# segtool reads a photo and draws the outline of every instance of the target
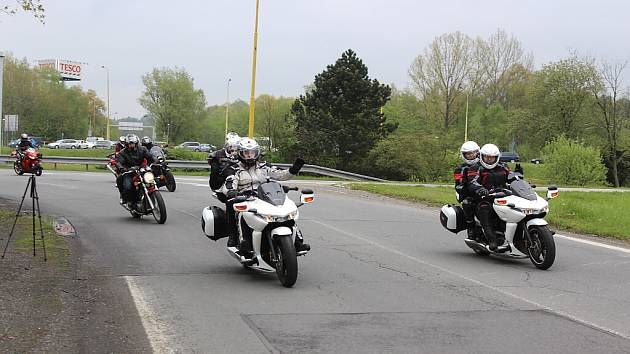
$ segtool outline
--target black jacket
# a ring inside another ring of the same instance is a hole
[[[455,182],[455,189],[459,197],[458,201],[461,202],[465,199],[471,197],[476,196],[467,188],[474,178],[478,173],[479,165],[480,164],[476,163],[472,165],[462,164],[455,169],[453,175]]]
[[[31,141],[27,139],[28,140],[20,140],[20,141],[17,146],[19,149],[23,151],[29,148],[35,148],[31,142]]]
[[[508,175],[510,171],[506,164],[500,163],[493,169],[487,169],[480,165],[477,167],[477,175],[473,177],[469,184],[467,189],[470,194],[476,197],[479,189],[484,188],[489,191],[495,188],[506,188],[508,181]]]
[[[149,165],[150,164],[155,162],[154,158],[145,147],[141,146],[137,146],[137,148],[133,150],[125,149],[121,150],[117,157],[117,167],[120,169],[127,169],[136,166],[143,166],[145,158]]]
[[[210,185],[211,189],[216,190],[220,189],[225,182],[226,177],[233,173],[233,169],[228,168],[238,163],[238,160],[235,160],[228,157],[224,149],[221,149],[216,151],[209,154],[208,159],[208,163],[211,167],[210,178]]]

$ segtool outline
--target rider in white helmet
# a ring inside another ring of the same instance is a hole
[[[287,170],[282,170],[260,161],[261,151],[260,147],[254,139],[248,138],[244,138],[239,141],[238,156],[238,163],[232,167],[233,173],[225,179],[226,181],[222,189],[229,199],[233,198],[238,195],[250,191],[256,191],[259,185],[266,182],[270,179],[281,181],[290,179],[298,174],[305,162],[302,158],[297,158],[292,167]],[[228,246],[236,246],[237,238],[237,230],[236,219],[232,205],[229,201],[226,210],[228,217],[228,226],[230,230],[230,238],[228,241]],[[243,233],[244,240],[239,247],[241,254],[246,255],[252,252],[251,233]],[[296,238],[296,250],[298,251],[311,249],[309,245],[304,243]]]
[[[480,222],[487,240],[489,249],[493,251],[497,250],[499,245],[504,245],[505,239],[498,239],[494,229],[496,219],[496,215],[492,206],[492,201],[488,197],[490,191],[496,188],[506,188],[508,181],[509,168],[504,164],[500,162],[501,153],[497,146],[493,144],[487,144],[481,147],[480,152],[479,166],[476,175],[470,182],[467,189],[470,193],[475,195],[478,202],[477,209],[477,216]]]
[[[234,132],[231,132],[226,135],[224,147],[222,149],[209,153],[207,161],[211,167],[209,183],[211,189],[215,191],[219,190],[224,183],[227,176],[226,169],[238,162],[237,158],[238,144],[241,139],[238,134]]]
[[[475,238],[474,231],[475,227],[474,220],[474,210],[475,206],[474,201],[474,195],[467,190],[467,185],[474,176],[478,169],[479,155],[479,151],[480,149],[477,143],[473,141],[467,141],[460,147],[460,156],[464,162],[454,170],[455,187],[458,199],[462,206],[466,218],[467,228],[467,236],[470,240]]]

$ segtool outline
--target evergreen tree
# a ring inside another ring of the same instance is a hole
[[[381,109],[389,99],[391,92],[390,86],[380,84],[376,79],[371,80],[368,76],[368,69],[350,48],[333,65],[329,65],[324,71],[316,76],[312,88],[294,102],[291,111],[296,124],[295,132],[298,139],[297,151],[310,162],[343,168],[349,167],[351,160],[358,161],[365,157],[375,144],[396,128],[394,124],[387,124],[385,116],[381,113]]]

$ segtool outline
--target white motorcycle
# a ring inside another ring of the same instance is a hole
[[[238,247],[228,247],[228,252],[244,266],[264,272],[276,272],[279,279],[283,286],[291,287],[296,283],[298,272],[297,257],[307,254],[308,250],[296,252],[296,239],[302,243],[302,235],[296,223],[299,217],[298,207],[314,202],[314,192],[309,189],[303,189],[301,195],[301,202],[297,205],[286,195],[290,190],[298,191],[297,187],[291,188],[284,186],[277,182],[272,181],[261,184],[255,192],[250,192],[232,199],[238,225],[239,242],[243,239],[244,233],[251,233],[253,252],[253,257],[246,257],[240,253]],[[215,240],[226,236],[227,223],[224,211],[217,207],[205,207],[202,213],[202,228],[207,237]]]
[[[499,221],[495,228],[497,240],[505,238],[505,243],[494,252],[489,249],[486,238],[478,220],[476,218],[475,239],[465,239],[466,244],[478,254],[483,255],[494,255],[503,257],[520,259],[529,258],[536,267],[544,270],[550,268],[554,262],[556,253],[555,249],[554,234],[548,227],[548,223],[544,218],[549,211],[548,200],[558,197],[558,189],[554,186],[549,187],[546,198],[539,197],[530,184],[521,178],[520,174],[512,174],[508,180],[512,180],[508,189],[492,190],[489,197],[492,201],[492,206],[498,217]],[[464,210],[459,206],[449,204],[441,207],[440,220],[444,228],[454,233],[466,230]]]

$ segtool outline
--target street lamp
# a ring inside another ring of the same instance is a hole
[[[109,73],[109,69],[104,64],[100,67],[105,69],[107,73],[107,114],[108,118],[107,122],[106,139],[110,141],[110,94]]]
[[[229,104],[230,106],[229,99],[229,90],[230,86],[231,78],[229,78],[227,84],[227,90],[226,109],[225,128],[225,136],[227,136],[228,130],[228,126],[229,108]]]
[[[167,132],[166,141],[167,139],[166,145],[169,145],[169,141],[170,129],[170,123],[167,123]]]
[[[257,43],[258,33],[258,28],[259,6],[259,0],[256,0],[256,13],[255,18],[254,41],[253,51],[252,72],[251,94],[250,101],[249,122],[248,137],[253,139],[254,133],[254,124],[255,102],[255,88],[256,66]]]

